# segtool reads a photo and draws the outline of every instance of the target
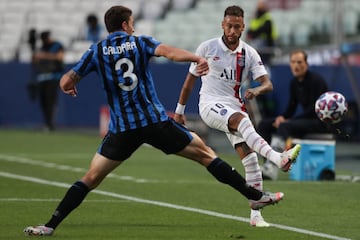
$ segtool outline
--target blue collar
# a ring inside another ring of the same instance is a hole
[[[123,37],[128,36],[130,35],[123,31],[115,31],[117,32],[110,33],[107,37],[107,39],[111,39],[119,37]]]

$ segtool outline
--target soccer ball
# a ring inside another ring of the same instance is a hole
[[[317,100],[315,104],[315,111],[319,119],[324,122],[334,124],[339,122],[343,119],[342,118],[347,111],[348,110],[348,106],[345,97],[340,93],[332,91],[328,91],[328,92],[323,93]]]

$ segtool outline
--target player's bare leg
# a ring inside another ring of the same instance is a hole
[[[70,187],[62,200],[57,207],[49,221],[45,225],[31,226],[25,228],[24,231],[25,234],[31,236],[48,236],[52,235],[57,226],[59,225],[70,212],[80,205],[87,195],[89,191],[97,187],[108,174],[123,162],[119,161],[114,161],[106,158],[100,154],[96,153],[93,158],[91,163],[90,168],[87,173],[83,176],[81,180],[76,182]]]

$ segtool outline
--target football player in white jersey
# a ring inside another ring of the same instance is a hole
[[[250,101],[259,95],[272,91],[273,87],[271,81],[259,55],[256,50],[240,39],[245,27],[244,20],[244,12],[242,8],[238,6],[230,6],[225,9],[222,25],[223,33],[222,37],[208,40],[200,44],[195,54],[207,58],[210,69],[208,74],[201,77],[202,83],[200,91],[199,112],[202,119],[209,127],[225,132],[229,140],[242,161],[245,171],[245,177],[248,184],[260,190],[263,190],[263,184],[262,173],[258,161],[257,153],[271,161],[285,172],[289,170],[292,164],[296,159],[300,151],[300,145],[296,145],[291,149],[282,153],[277,152],[256,132],[252,123],[246,111],[244,101]],[[185,81],[182,88],[174,117],[175,121],[185,124],[185,119],[184,112],[186,103],[190,95],[198,75],[196,73],[196,64],[191,64]],[[258,227],[268,227],[269,225],[263,218],[260,211],[256,210],[251,210],[250,219],[250,225]],[[250,73],[252,78],[260,83],[257,87],[245,89],[243,96],[241,88],[242,82],[246,80]]]

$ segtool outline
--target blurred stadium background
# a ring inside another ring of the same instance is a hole
[[[224,10],[228,5],[237,4],[244,8],[246,25],[253,14],[257,1],[238,0],[107,0],[0,0],[0,66],[2,89],[0,96],[0,127],[27,127],[40,126],[42,122],[41,115],[36,103],[30,101],[26,91],[26,85],[31,77],[30,70],[31,51],[28,41],[30,29],[34,29],[38,32],[45,30],[51,30],[53,38],[62,42],[66,48],[65,61],[69,68],[91,44],[78,38],[79,30],[85,23],[87,14],[94,13],[102,23],[104,13],[110,6],[121,4],[132,8],[136,19],[136,34],[152,35],[162,42],[194,51],[200,42],[209,38],[221,36],[222,32],[220,24]],[[310,65],[327,79],[331,90],[342,92],[350,103],[350,113],[344,124],[345,131],[351,134],[355,139],[359,139],[359,129],[360,81],[358,77],[360,73],[360,56],[360,5],[357,0],[267,0],[270,10],[279,33],[278,46],[272,50],[275,54],[274,63],[270,68],[275,89],[270,98],[273,102],[275,114],[283,110],[287,95],[288,79],[292,76],[288,67],[288,52],[295,48],[302,48],[308,51]],[[80,84],[80,95],[76,100],[60,96],[57,118],[58,126],[69,127],[97,127],[99,123],[99,114],[101,107],[105,102],[97,80],[90,80],[97,77],[91,75],[84,85]],[[187,65],[170,63],[162,59],[154,59],[153,68],[160,97],[168,110],[172,111],[176,103],[179,91],[187,70]],[[197,97],[194,93],[187,109],[189,113],[197,113]]]
[[[222,35],[221,22],[224,9],[227,5],[238,4],[244,8],[246,25],[252,16],[256,5],[256,0],[0,0],[0,79],[1,83],[0,100],[0,167],[3,172],[69,183],[80,174],[71,170],[80,166],[86,168],[88,160],[99,140],[99,127],[106,112],[106,101],[96,74],[91,74],[78,85],[79,97],[74,99],[61,93],[57,110],[57,126],[60,131],[50,134],[41,131],[43,122],[38,102],[30,99],[26,87],[32,77],[30,62],[32,53],[28,42],[29,30],[34,29],[38,32],[50,29],[53,37],[65,45],[65,61],[68,69],[89,46],[89,42],[78,40],[79,29],[83,26],[89,13],[96,13],[101,23],[105,12],[110,6],[121,4],[133,9],[136,20],[136,34],[151,35],[163,42],[193,51],[201,41]],[[276,53],[274,63],[270,68],[275,91],[269,95],[274,114],[281,112],[285,107],[288,85],[291,74],[288,64],[288,54],[292,49],[301,48],[308,51],[310,67],[325,77],[331,90],[342,92],[349,102],[349,113],[340,126],[344,133],[350,135],[350,139],[339,138],[336,142],[336,178],[357,184],[340,183],[288,183],[288,176],[284,173],[279,181],[266,183],[267,188],[280,188],[288,194],[281,213],[273,222],[336,235],[330,239],[348,239],[335,236],[345,236],[354,239],[359,239],[357,215],[358,199],[356,188],[360,178],[360,110],[360,0],[268,0],[273,18],[279,33],[278,46],[272,50]],[[235,201],[224,189],[213,188],[212,181],[207,187],[215,191],[198,191],[189,179],[207,186],[203,176],[180,165],[170,172],[162,162],[164,158],[158,156],[149,149],[143,147],[144,157],[136,156],[140,162],[128,162],[125,176],[140,176],[144,178],[166,179],[167,183],[175,183],[174,187],[164,184],[158,189],[151,187],[139,189],[140,185],[134,185],[132,181],[123,181],[121,190],[118,182],[110,178],[103,189],[117,189],[118,193],[189,206],[219,211],[233,215],[233,205],[228,200]],[[215,230],[224,225],[224,233],[237,232],[238,226],[214,219],[212,231],[196,218],[192,218],[195,223],[183,224],[184,216],[175,217],[170,213],[145,206],[140,211],[141,217],[150,216],[156,211],[165,214],[155,225],[153,217],[148,223],[146,218],[134,221],[134,211],[130,215],[124,212],[130,206],[126,202],[121,214],[133,217],[130,221],[117,218],[116,224],[124,227],[113,229],[114,222],[99,226],[103,230],[97,231],[104,212],[99,210],[100,218],[85,218],[96,227],[87,224],[79,228],[78,224],[84,216],[74,215],[61,233],[70,236],[83,236],[96,231],[94,239],[114,236],[120,232],[125,236],[123,230],[134,239],[133,231],[139,236],[153,236],[168,231],[174,239],[174,230],[181,232],[180,236],[198,231],[183,231],[184,226],[200,228],[210,237],[216,238]],[[39,220],[39,214],[52,207],[52,202],[31,202],[26,199],[52,198],[61,192],[52,186],[39,188],[37,183],[27,183],[3,176],[1,181],[3,228],[6,239],[23,239],[22,227]],[[188,68],[188,64],[176,64],[155,58],[151,65],[160,98],[169,112],[174,110],[180,90]],[[233,164],[240,164],[223,134],[207,129],[197,117],[197,96],[195,89],[187,106],[187,112],[195,121],[188,122],[189,127],[197,130],[218,152],[233,160]],[[264,233],[277,239],[319,239],[312,236],[271,228],[265,232],[247,229],[244,222],[240,227],[240,237],[231,234],[230,238],[260,238]],[[156,161],[150,161],[160,168],[160,172],[147,170],[149,157]],[[198,194],[207,194],[202,201],[192,201],[194,191]],[[161,188],[174,189],[173,194],[160,194]],[[17,198],[25,199],[27,207],[23,207],[25,202],[12,201]],[[179,179],[186,179],[183,185],[176,183]],[[115,215],[119,210],[119,205],[112,205],[116,208]],[[56,168],[51,169],[47,166],[59,166],[60,170]],[[271,216],[273,210],[269,209],[266,213]],[[89,213],[85,204],[83,213]],[[27,162],[25,158],[38,160]],[[246,209],[244,201],[240,208]],[[171,217],[171,224],[165,221]],[[93,210],[95,205],[87,205]]]
[[[78,30],[85,24],[86,16],[90,13],[95,13],[102,22],[104,12],[112,5],[121,4],[129,7],[133,10],[136,20],[136,34],[143,34],[152,35],[162,41],[193,51],[200,42],[208,38],[218,36],[222,33],[219,24],[222,18],[222,12],[229,4],[237,4],[242,6],[245,11],[246,24],[252,16],[256,5],[256,1],[226,0],[219,1],[215,0],[126,0],[122,1],[112,0],[101,1],[97,0],[18,0],[14,1],[8,0],[0,0],[0,27],[1,31],[0,40],[0,60],[6,62],[16,59],[22,62],[29,62],[31,53],[27,43],[28,31],[34,28],[39,32],[43,30],[51,30],[54,37],[62,42],[68,50],[66,57],[68,64],[76,61],[88,43],[77,40]],[[344,42],[352,42],[359,39],[360,23],[360,6],[357,0],[268,0],[272,15],[279,33],[277,52],[279,56],[286,55],[287,51],[294,47],[306,47],[317,51],[321,49],[326,50],[323,55],[311,60],[319,64],[331,62],[338,56],[338,46]]]

